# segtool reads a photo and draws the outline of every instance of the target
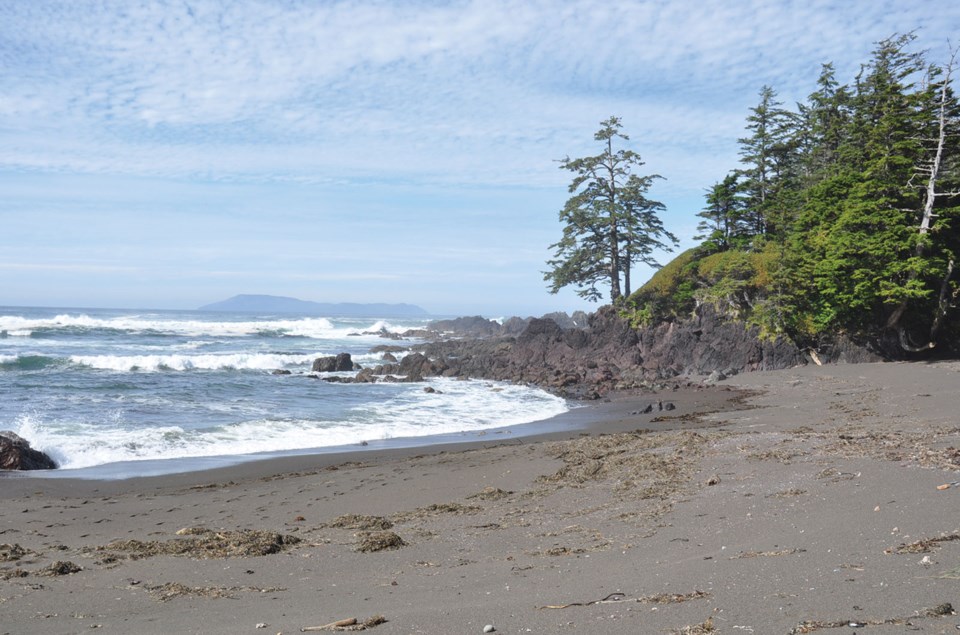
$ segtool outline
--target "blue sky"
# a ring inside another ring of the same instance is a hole
[[[737,166],[737,140],[760,88],[769,83],[789,106],[812,92],[821,63],[834,61],[840,81],[850,82],[878,39],[913,30],[933,61],[943,61],[960,25],[960,4],[951,0],[691,0],[616,2],[481,0],[470,2],[249,1],[0,0],[0,305],[192,308],[240,293],[266,293],[327,302],[410,302],[437,314],[523,315],[594,308],[569,291],[550,296],[542,279],[550,244],[561,236],[557,214],[568,195],[569,174],[558,169],[557,159],[597,153],[593,135],[600,121],[617,114],[649,173],[664,175],[649,193],[668,207],[661,219],[686,248],[691,246],[704,189]],[[635,270],[635,283],[648,279],[650,269]]]

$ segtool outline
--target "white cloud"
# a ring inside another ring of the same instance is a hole
[[[6,168],[281,178],[349,179],[376,175],[429,182],[467,182],[553,185],[557,181],[548,160],[589,147],[591,126],[611,113],[623,116],[643,154],[729,154],[747,109],[762,84],[774,84],[788,105],[811,91],[821,62],[836,60],[843,80],[867,57],[873,41],[900,29],[921,27],[931,45],[946,37],[960,10],[937,2],[875,2],[868,7],[851,3],[774,1],[730,2],[716,0],[600,3],[499,0],[441,3],[338,2],[285,4],[263,0],[246,3],[111,1],[96,4],[68,2],[17,3],[4,6],[0,57],[9,71],[0,82],[0,138],[10,150],[1,159]]]
[[[408,215],[409,235],[428,228],[416,224],[452,209],[446,200],[459,189],[511,188],[515,191],[553,192],[562,200],[568,176],[553,161],[596,151],[592,135],[601,119],[618,114],[649,169],[666,177],[651,194],[667,202],[678,226],[688,228],[704,189],[737,165],[736,139],[761,86],[771,84],[788,106],[812,92],[822,62],[834,61],[840,81],[850,81],[878,39],[913,28],[937,61],[960,20],[960,4],[931,0],[877,0],[870,2],[811,0],[624,0],[620,1],[460,0],[445,2],[327,1],[323,2],[110,0],[88,1],[0,2],[0,175],[80,175],[99,183],[109,177],[146,177],[125,200],[108,202],[170,220],[186,198],[146,184],[153,177],[243,184],[251,194],[264,183],[339,192],[338,207],[318,201],[337,237],[352,214],[370,213],[375,203],[351,204],[349,196],[380,195],[379,205]],[[258,210],[236,193],[222,200],[210,192],[192,211],[212,218],[228,209]],[[533,258],[546,244],[540,233],[516,237],[533,242],[524,256],[488,252],[491,263]],[[29,195],[0,203],[0,213],[26,211],[51,199]],[[428,209],[411,192],[442,192],[443,207]],[[99,214],[79,198],[56,204]],[[247,244],[243,236],[224,243],[217,255]],[[270,233],[249,220],[241,225],[256,237]],[[455,252],[434,250],[443,263],[456,262]],[[504,215],[534,215],[532,209],[508,208]],[[270,211],[268,194],[248,197]],[[482,218],[462,230],[478,237]],[[535,211],[555,223],[555,210]],[[463,262],[484,257],[463,250]],[[207,228],[206,239],[216,240],[216,228]]]

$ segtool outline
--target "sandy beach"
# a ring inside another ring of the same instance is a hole
[[[368,630],[380,635],[483,633],[488,624],[498,633],[957,633],[960,620],[960,486],[960,362],[816,366],[735,376],[712,388],[685,389],[656,396],[627,394],[577,413],[590,419],[586,428],[531,437],[492,434],[473,444],[284,458],[207,471],[119,481],[98,481],[11,475],[0,478],[0,633],[295,633],[342,621],[321,632]],[[639,414],[644,406],[659,399],[676,403],[676,410]]]

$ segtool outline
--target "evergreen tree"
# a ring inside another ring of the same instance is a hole
[[[922,206],[913,211],[913,226],[915,230],[912,263],[907,274],[907,285],[914,293],[903,298],[888,318],[886,326],[897,331],[901,345],[905,350],[917,351],[935,346],[943,320],[953,305],[958,289],[957,282],[953,279],[958,247],[958,229],[956,221],[960,210],[960,106],[953,92],[951,83],[958,51],[953,51],[945,68],[929,67],[924,88],[919,94],[920,104],[922,157],[914,167],[910,183],[919,190]],[[919,339],[909,336],[908,330],[916,333]]]
[[[602,144],[601,154],[577,159],[566,158],[561,161],[561,168],[573,172],[575,176],[568,189],[572,195],[559,214],[564,225],[562,238],[552,246],[554,257],[547,262],[551,269],[543,274],[552,294],[569,285],[575,286],[580,296],[596,302],[602,295],[599,285],[608,284],[611,303],[618,303],[623,295],[623,281],[629,294],[629,272],[632,264],[638,262],[658,266],[651,254],[655,248],[670,250],[664,239],[676,243],[676,239],[664,229],[657,213],[665,209],[661,203],[646,199],[647,191],[658,175],[641,176],[633,173],[644,164],[639,154],[629,149],[614,149],[614,140],[628,141],[629,137],[621,132],[621,123],[617,116],[601,122],[601,128],[593,137]]]
[[[631,284],[631,270],[633,264],[641,263],[654,268],[660,266],[653,256],[654,250],[671,251],[671,247],[666,241],[675,246],[678,242],[675,236],[666,230],[658,214],[667,209],[661,202],[647,199],[646,194],[654,180],[662,178],[658,175],[642,176],[630,175],[619,197],[624,211],[619,217],[620,223],[619,236],[622,241],[621,259],[624,283],[624,296],[629,297],[632,291]]]
[[[857,81],[851,132],[840,154],[856,169],[853,182],[836,221],[830,228],[821,272],[824,284],[821,290],[843,323],[863,328],[885,322],[892,305],[924,293],[908,272],[918,264],[911,259],[914,244],[910,210],[918,208],[919,196],[909,183],[922,150],[918,137],[918,105],[912,82],[922,68],[921,57],[904,51],[912,36],[880,41],[870,63],[865,67]]]
[[[815,347],[843,332],[867,337],[888,351],[898,345],[900,353],[924,351],[946,342],[960,353],[960,321],[952,315],[960,294],[960,106],[952,85],[958,51],[951,51],[950,62],[941,68],[926,63],[924,54],[912,52],[913,34],[881,40],[851,86],[838,83],[832,64],[823,65],[815,90],[794,114],[782,107],[771,87],[760,90],[760,101],[747,115],[747,136],[740,140],[741,169],[709,188],[698,228],[702,248],[688,252],[682,263],[673,263],[637,295],[645,320],[657,319],[658,307],[688,308],[694,295],[761,327],[766,334],[786,332],[799,342]],[[665,302],[656,294],[670,293]]]
[[[835,174],[840,162],[840,150],[845,141],[850,120],[851,98],[848,87],[837,85],[833,64],[823,64],[818,82],[818,90],[811,94],[806,105],[801,105],[802,132],[798,145],[801,154],[802,172],[807,186],[812,185],[818,180]]]
[[[781,180],[789,170],[794,155],[795,141],[795,116],[780,107],[782,102],[776,101],[776,91],[765,85],[760,92],[760,103],[752,109],[746,127],[751,136],[739,139],[741,162],[745,167],[740,171],[743,178],[741,187],[745,196],[747,213],[752,226],[752,235],[762,235],[768,232],[775,221],[772,211],[776,190],[782,185]]]
[[[748,228],[744,227],[744,202],[739,192],[738,174],[734,172],[727,175],[723,181],[715,183],[707,192],[705,196],[706,207],[697,215],[702,219],[696,229],[703,234],[694,237],[695,240],[702,240],[709,251],[725,251],[735,246],[742,246],[742,237],[749,235]]]

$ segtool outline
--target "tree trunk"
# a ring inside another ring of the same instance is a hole
[[[915,255],[922,258],[926,252],[925,237],[929,234],[933,218],[936,198],[945,194],[937,192],[937,184],[939,179],[948,132],[948,101],[950,80],[956,57],[956,51],[954,51],[947,66],[940,93],[938,113],[938,133],[936,149],[929,167],[921,170],[929,173],[924,195],[924,203],[918,231],[920,237],[915,248]],[[898,324],[909,305],[904,299],[892,313],[887,322],[887,328],[898,328],[901,346],[908,352],[917,352],[934,347],[941,320],[945,316],[949,303],[943,302],[953,271],[953,262],[951,259],[943,280],[938,307],[932,323],[928,341],[925,345],[917,346],[908,343],[904,328]],[[917,274],[911,273],[910,280],[915,279]]]
[[[621,299],[620,272],[619,234],[617,227],[617,216],[616,183],[613,160],[612,137],[608,137],[607,142],[607,155],[610,161],[607,165],[609,176],[609,207],[610,241],[611,263],[611,303],[615,305]]]
[[[631,272],[632,252],[630,243],[628,240],[625,249],[623,269],[624,283],[624,296],[629,298],[631,294],[631,281],[630,276]]]

